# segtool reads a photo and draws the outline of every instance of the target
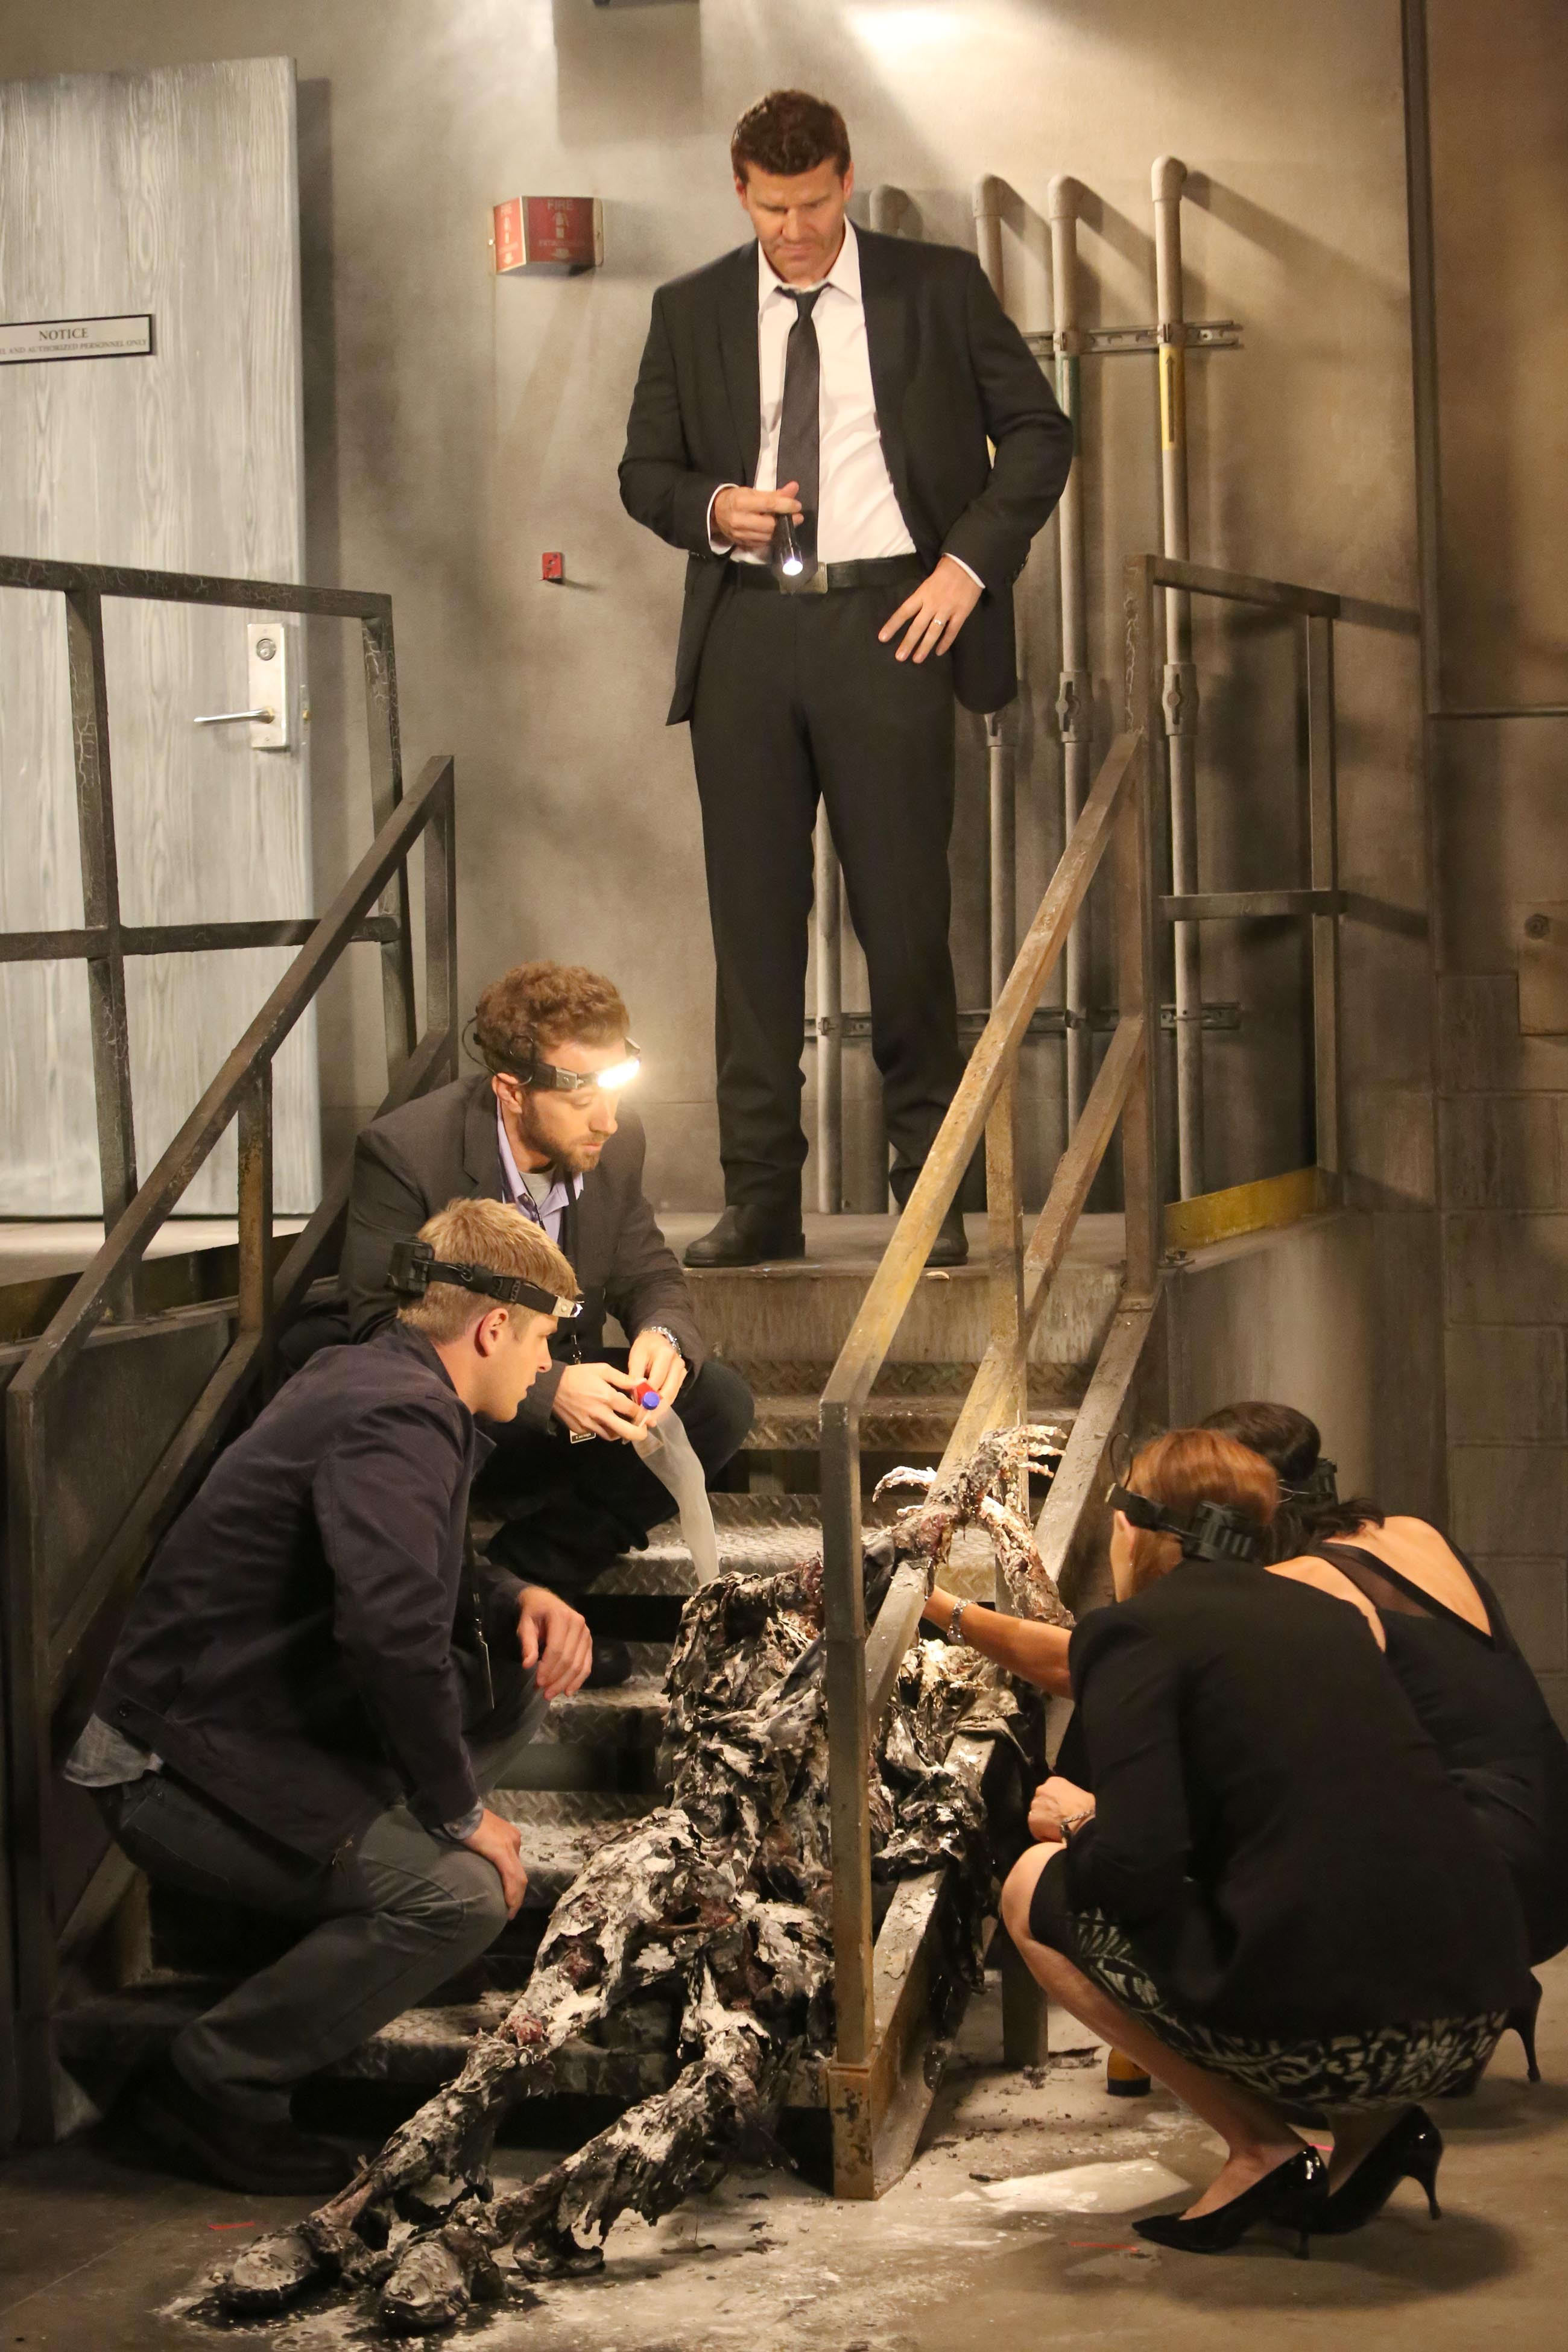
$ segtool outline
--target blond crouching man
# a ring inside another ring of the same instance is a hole
[[[523,1899],[519,1832],[484,1802],[556,1698],[582,1685],[592,1650],[583,1618],[553,1593],[464,1559],[468,1487],[491,1446],[476,1422],[506,1425],[550,1359],[550,1335],[579,1310],[571,1265],[546,1235],[496,1202],[456,1201],[426,1222],[393,1270],[402,1304],[369,1344],[321,1349],[227,1450],[160,1547],[126,1622],[67,1776],[95,1790],[117,1843],[150,1877],[201,1900],[245,1906],[299,1922],[300,1940],[184,2030],[136,2097],[137,2122],[178,2168],[248,2191],[317,2195],[337,2187],[348,2168],[337,2148],[293,2126],[289,2094],[301,2079],[342,2056],[485,1950]]]

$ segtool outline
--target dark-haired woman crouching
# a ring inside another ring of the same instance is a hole
[[[1568,1946],[1568,1747],[1490,1584],[1436,1528],[1419,1517],[1389,1516],[1373,1501],[1339,1498],[1332,1464],[1322,1460],[1319,1428],[1307,1415],[1279,1403],[1250,1401],[1221,1409],[1202,1424],[1236,1440],[1271,1464],[1284,1496],[1274,1523],[1276,1572],[1361,1607],[1419,1722],[1484,1832],[1503,1856],[1524,1917],[1530,1964],[1540,1964]],[[1520,2033],[1531,2079],[1537,2079],[1533,2026],[1541,1991],[1537,1984],[1509,2022]]]
[[[1415,1725],[1357,1616],[1316,1591],[1231,1561],[1189,1559],[1176,1537],[1135,1529],[1119,1511],[1111,1538],[1121,1604],[1092,1612],[1072,1634],[1069,1671],[1093,1768],[1094,1813],[1058,1819],[1047,1783],[1030,1822],[1044,1842],[1022,1857],[1004,1889],[1004,1916],[1021,1955],[1052,1998],[1157,2077],[1226,2140],[1227,2163],[1186,2214],[1135,2225],[1157,2242],[1214,2252],[1265,2219],[1307,2232],[1356,2226],[1407,2172],[1433,2187],[1440,2142],[1414,2103],[1439,2094],[1485,2063],[1526,1979],[1522,1927],[1507,1874]],[[1127,1484],[1185,1524],[1205,1501],[1236,1512],[1263,1536],[1279,1498],[1275,1473],[1257,1455],[1220,1435],[1178,1430],[1141,1451]],[[1286,2123],[1283,2105],[1327,2110],[1337,2128],[1333,2195],[1321,2159]]]

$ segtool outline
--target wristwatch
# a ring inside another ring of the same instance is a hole
[[[679,1342],[676,1337],[667,1327],[655,1325],[644,1327],[645,1333],[652,1333],[665,1339],[674,1349],[684,1365],[686,1360]]]

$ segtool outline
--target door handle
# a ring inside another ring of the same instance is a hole
[[[292,673],[292,632],[287,624],[275,620],[247,625],[247,675],[245,687],[251,698],[249,708],[196,716],[193,723],[199,728],[247,724],[250,728],[249,746],[252,751],[286,751],[292,748],[292,716],[297,700]]]

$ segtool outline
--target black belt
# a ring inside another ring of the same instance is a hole
[[[789,581],[782,580],[766,565],[731,562],[730,572],[735,585],[785,594],[820,593],[837,590],[895,585],[924,579],[926,568],[917,554],[836,562],[819,566],[816,572]]]

